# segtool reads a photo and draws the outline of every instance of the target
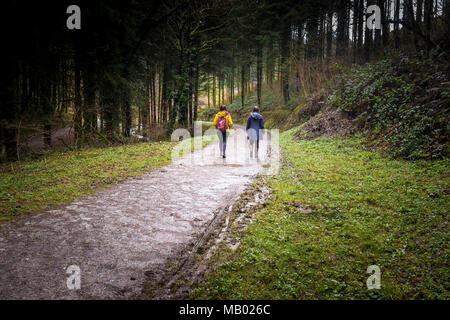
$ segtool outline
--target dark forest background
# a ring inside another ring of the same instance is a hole
[[[21,141],[39,132],[45,146],[50,146],[52,131],[64,127],[72,128],[74,146],[128,142],[133,132],[154,139],[165,139],[177,127],[191,127],[203,108],[239,102],[243,105],[252,94],[256,95],[256,104],[261,105],[263,87],[279,89],[285,106],[291,103],[292,95],[318,85],[339,70],[338,66],[349,66],[379,59],[391,51],[412,53],[420,57],[447,60],[450,47],[450,2],[445,0],[336,0],[332,1],[266,0],[176,0],[158,1],[138,0],[78,1],[15,1],[1,8],[2,47],[0,97],[0,154],[2,159],[17,159],[22,151]],[[381,29],[372,30],[365,27],[366,8],[373,3],[381,7]],[[75,4],[81,8],[81,30],[67,30],[67,6]]]

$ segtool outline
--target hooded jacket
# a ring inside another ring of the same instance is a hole
[[[230,113],[225,111],[219,111],[216,115],[213,122],[214,127],[216,127],[219,117],[223,117],[226,113],[226,118],[227,130],[231,129],[233,125],[233,124]]]
[[[248,138],[252,140],[259,140],[260,138],[259,130],[264,128],[264,120],[262,116],[257,112],[252,112],[249,117],[247,121],[247,124],[246,129],[248,134]]]

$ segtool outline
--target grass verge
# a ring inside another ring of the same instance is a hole
[[[20,214],[37,212],[49,206],[61,204],[92,193],[98,189],[124,180],[129,177],[142,175],[150,170],[171,163],[171,151],[175,143],[171,142],[162,142],[160,143],[143,143],[104,148],[93,148],[64,152],[53,152],[39,160],[30,159],[19,163],[4,164],[0,168],[0,220],[9,220]]]
[[[214,269],[190,295],[195,299],[449,299],[449,236],[448,219],[449,197],[449,160],[408,162],[389,159],[377,153],[365,151],[359,138],[322,138],[310,141],[294,139],[296,128],[282,134],[280,138],[286,161],[278,176],[272,178],[268,183],[273,193],[266,207],[255,214],[255,222],[250,225],[238,249],[222,251],[213,263]],[[381,290],[367,290],[366,281],[369,276],[366,271],[370,265],[378,265],[381,270]]]
[[[153,169],[169,164],[171,160],[171,153],[177,142],[158,142],[154,143],[145,143],[129,144],[115,147],[101,148],[92,148],[63,152],[53,152],[45,154],[38,159],[30,158],[24,161],[0,165],[0,221],[10,220],[21,214],[38,212],[48,207],[72,201],[81,196],[85,196],[93,193],[97,190],[117,183],[134,176],[139,176]],[[203,147],[214,141],[214,137],[204,137],[202,143]],[[191,150],[193,150],[193,138],[182,143],[191,143]],[[189,147],[181,149],[189,152]]]

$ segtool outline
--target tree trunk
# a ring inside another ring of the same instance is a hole
[[[0,61],[3,73],[0,79],[0,152],[0,159],[4,161],[13,157],[16,152],[16,131],[12,125],[15,121],[16,116],[15,111],[13,86],[14,80],[13,74],[14,63],[13,59],[2,58]]]
[[[169,70],[170,71],[167,63],[164,63],[163,68],[163,73],[162,71],[163,76],[162,83],[161,102],[161,106],[163,118],[162,121],[166,123],[168,119],[167,116],[169,108],[169,104],[168,99],[169,101],[168,92],[169,74]]]
[[[400,4],[400,0],[395,0],[394,17],[394,45],[396,49],[398,49],[400,40],[399,37],[399,20]]]
[[[318,34],[319,26],[319,21],[318,16],[314,15],[307,20],[306,26],[307,42],[305,48],[305,58],[309,60],[318,57],[319,53],[319,38]]]
[[[197,60],[195,68],[195,73],[194,92],[194,111],[193,120],[196,121],[197,121],[198,111],[198,106],[199,88],[199,64]]]
[[[382,33],[382,29],[375,29],[375,45],[376,53],[379,55],[381,55],[383,50],[383,44]],[[384,4],[385,0],[378,0],[377,3],[380,9],[381,20],[381,24],[383,27],[384,13]]]
[[[245,64],[242,64],[241,69],[241,106],[244,107],[245,97]]]
[[[122,90],[121,90],[123,97],[123,113],[124,117],[122,121],[122,135],[125,137],[129,137],[131,132],[132,123],[131,104],[131,93],[130,89],[127,84],[129,82],[128,75],[128,71],[125,75],[125,79],[126,83],[122,84]]]
[[[215,108],[217,106],[216,101],[216,77],[214,73],[213,76],[213,84],[212,97],[213,107]]]
[[[357,45],[359,53],[360,54],[363,47],[364,24],[364,0],[359,0],[358,13],[358,43]]]
[[[234,74],[235,72],[234,61],[233,64],[230,77],[230,102],[232,105],[234,98]]]
[[[416,22],[420,25],[422,23],[423,13],[423,0],[417,0],[416,11]],[[444,1],[445,3],[445,0]]]
[[[263,59],[262,52],[262,44],[258,44],[257,49],[257,103],[260,108],[261,106],[262,86],[263,75],[262,74],[263,68],[262,63]]]
[[[84,78],[84,82],[83,91],[85,99],[84,102],[84,110],[85,114],[84,129],[86,131],[93,131],[97,129],[97,112],[95,102],[95,96],[96,90],[95,85],[95,81],[93,77],[94,71],[91,69],[85,71]]]
[[[184,59],[182,59],[180,69],[176,94],[177,98],[174,102],[174,106],[175,110],[178,114],[178,120],[180,125],[185,126],[187,125],[188,117],[188,108],[189,92],[189,88],[188,61],[186,61],[187,57],[183,56]]]
[[[273,82],[275,65],[273,53],[273,42],[272,38],[271,38],[268,45],[266,63],[266,75],[268,87],[269,86],[272,90]]]
[[[75,142],[78,146],[81,142],[82,136],[82,108],[81,85],[81,73],[80,58],[78,54],[76,54],[75,59],[75,69],[74,76],[75,86],[74,84],[75,90],[74,113],[74,120],[73,118],[74,126],[74,136]]]
[[[385,47],[389,46],[389,35],[390,29],[389,25],[388,20],[390,16],[391,4],[391,0],[383,0],[384,3],[382,11],[382,22],[381,20],[382,26],[382,31],[383,47]]]
[[[221,91],[221,83],[222,79],[221,78],[221,74],[219,74],[218,79],[218,104],[220,105],[222,104]]]
[[[371,54],[373,47],[373,30],[366,27],[365,30],[365,52],[364,57],[365,55],[365,60],[368,61],[371,59]],[[367,7],[368,7],[373,4],[374,4],[374,0],[367,0]]]
[[[433,15],[433,0],[425,0],[424,5],[424,21],[425,35],[427,47],[427,52],[431,51],[431,46],[430,42],[431,38],[431,22]]]
[[[40,82],[41,82],[40,102],[42,115],[44,132],[43,133],[43,141],[45,146],[51,147],[51,125],[52,117],[51,94],[51,72],[49,72],[49,65],[44,66],[43,76]]]
[[[326,27],[327,30],[326,35],[326,55],[328,60],[331,59],[332,55],[332,42],[333,38],[332,31],[332,25],[333,11],[330,9],[327,14]]]
[[[193,81],[194,74],[193,67],[191,61],[189,63],[188,78],[189,76],[188,85],[188,122],[191,126],[193,123],[193,101],[194,79]]]
[[[446,27],[446,33],[447,35],[445,47],[446,47],[446,50],[450,50],[450,8],[450,1],[446,0],[448,1],[444,1],[444,9],[443,7],[444,20]]]
[[[154,70],[152,70],[151,75],[151,83],[152,103],[152,121],[153,123],[157,123],[158,119],[157,118],[157,104],[156,85],[156,71]]]
[[[282,91],[284,103],[286,105],[288,104],[290,99],[289,94],[289,75],[290,67],[289,63],[290,47],[290,41],[291,33],[290,24],[285,26],[281,32],[281,44],[280,42],[281,50],[281,81]]]
[[[362,1],[360,0],[354,0],[353,7],[353,18],[352,33],[352,37],[353,57],[353,62],[356,63],[357,57],[357,46],[358,28],[358,19],[359,11],[358,13],[359,7],[359,1]]]
[[[210,106],[210,77],[211,76],[207,75],[207,91],[208,105],[208,109]]]
[[[412,28],[414,23],[414,16],[412,0],[404,0],[403,3],[403,21],[404,23]],[[402,41],[405,47],[406,46],[410,46],[411,43],[414,43],[413,35],[409,29],[403,25],[402,32]]]
[[[344,57],[346,53],[347,46],[345,45],[349,42],[346,39],[348,20],[347,14],[348,12],[347,7],[348,3],[344,0],[340,0],[338,3],[337,18],[337,28],[336,33],[337,31],[336,42],[336,57]]]

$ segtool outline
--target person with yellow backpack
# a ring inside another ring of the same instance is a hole
[[[213,124],[217,130],[218,138],[219,136],[219,141],[220,155],[224,158],[226,158],[225,151],[226,153],[226,145],[229,134],[228,130],[232,129],[233,124],[230,113],[227,110],[225,105],[220,105],[220,111],[216,115],[214,119]]]

